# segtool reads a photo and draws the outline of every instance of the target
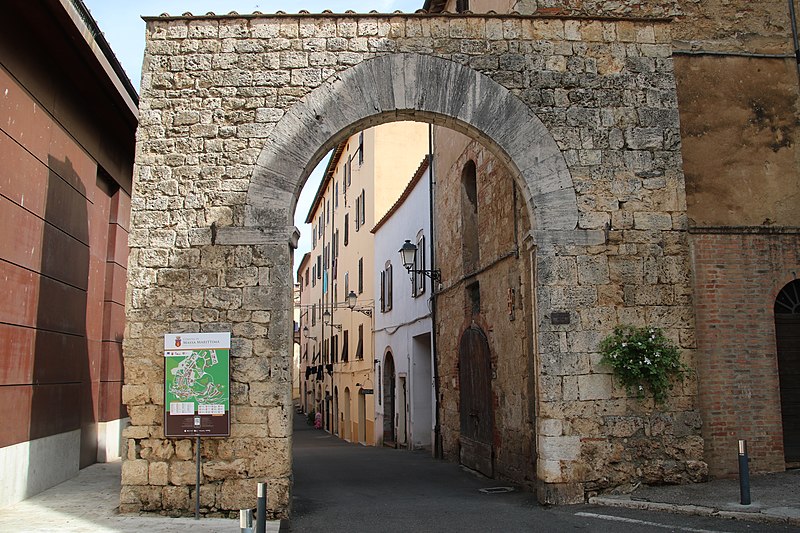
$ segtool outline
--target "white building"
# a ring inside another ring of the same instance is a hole
[[[428,159],[426,157],[405,190],[394,205],[372,230],[375,235],[375,285],[378,298],[375,305],[374,335],[376,364],[375,373],[375,385],[376,441],[390,446],[432,449],[434,441],[435,409],[434,376],[435,363],[431,343],[431,310],[432,280],[424,274],[409,274],[403,266],[399,249],[407,239],[417,246],[417,270],[430,269],[430,184]]]

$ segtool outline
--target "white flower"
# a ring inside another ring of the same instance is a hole
[[[644,362],[646,365],[650,365],[651,364],[651,360],[647,357],[644,358]]]
[[[623,342],[622,344],[621,342],[621,347],[623,348],[627,347],[627,343]]]

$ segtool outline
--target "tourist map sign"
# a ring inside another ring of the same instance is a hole
[[[165,335],[164,351],[165,361],[165,420],[164,429],[166,437],[217,437],[230,435],[230,373],[229,369],[230,333],[182,333]]]

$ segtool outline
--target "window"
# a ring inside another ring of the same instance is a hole
[[[349,272],[346,272],[344,276],[344,293],[346,296],[349,295],[350,290],[349,289]]]
[[[332,339],[331,352],[332,363],[338,363],[339,359],[338,344],[338,335],[334,335]]]
[[[338,229],[334,232],[333,239],[333,259],[335,260],[338,258],[339,254],[339,231]]]
[[[330,223],[330,222],[331,203],[329,199],[327,202],[326,217],[326,223]]]
[[[320,279],[322,274],[322,257],[321,255],[317,255],[317,263],[316,267],[317,275],[317,279]]]
[[[356,359],[363,360],[363,324],[360,324],[358,328],[358,341],[356,353]]]
[[[315,263],[313,266],[312,284],[312,288],[316,286],[317,274],[317,268]]]
[[[363,225],[365,224],[365,191],[362,189],[360,197],[361,197],[360,206],[360,224]]]
[[[345,165],[345,179],[349,187],[351,185],[352,171],[352,158],[348,158],[348,159]]]
[[[425,245],[425,238],[421,231],[420,231],[417,237],[417,250],[414,267],[415,270],[425,270],[426,266]],[[412,277],[412,296],[417,297],[425,293],[426,286],[425,275],[421,272],[417,272]]]
[[[477,178],[476,167],[474,161],[469,161],[462,170],[461,180],[462,184],[461,205],[462,253],[463,275],[469,275],[478,269],[480,260],[478,215],[479,207],[477,188]]]
[[[360,167],[363,163],[364,159],[364,135],[363,131],[359,133],[358,161]]]
[[[358,294],[364,293],[363,292],[363,258],[359,258],[358,269]]]
[[[341,357],[342,362],[348,362],[349,358],[349,330],[345,330],[343,333],[343,344],[342,348]]]
[[[317,242],[317,230],[315,225],[312,225],[312,248],[316,248]]]
[[[380,295],[381,301],[381,312],[389,312],[392,308],[392,287],[393,283],[392,276],[392,267],[391,263],[387,261],[384,269],[381,273],[381,291]]]
[[[349,242],[349,213],[346,213],[344,217],[344,240],[343,242],[344,246],[347,246]]]
[[[325,270],[329,269],[330,265],[330,244],[326,244],[323,249],[323,258],[324,268]]]
[[[311,324],[312,326],[316,325],[316,304],[313,304],[312,307],[311,320]]]
[[[334,188],[334,207],[338,209],[339,199],[339,187],[338,182],[336,182]]]
[[[470,9],[469,4],[469,0],[457,0],[456,3],[456,11],[457,13],[461,13],[469,10]]]
[[[360,220],[361,201],[361,197],[360,195],[356,198],[355,211],[355,227],[356,231],[359,231],[361,225]]]
[[[309,268],[306,268],[304,279],[305,279],[305,285],[308,286],[309,272]]]

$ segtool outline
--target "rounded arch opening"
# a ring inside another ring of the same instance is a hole
[[[496,157],[507,165],[525,199],[532,227],[544,230],[574,231],[577,227],[578,210],[574,186],[566,162],[553,137],[533,111],[505,87],[473,69],[442,58],[409,53],[384,55],[367,60],[335,76],[314,90],[288,110],[276,125],[257,161],[248,191],[244,226],[255,229],[269,227],[284,231],[293,226],[291,221],[299,194],[312,170],[330,150],[346,138],[366,128],[388,122],[404,120],[420,121],[447,127],[480,141]],[[453,93],[445,88],[454,86],[465,87],[461,92]],[[365,92],[362,87],[375,88]]]
[[[800,280],[794,280],[783,287],[775,299],[774,308],[777,359],[779,378],[781,414],[783,432],[784,457],[787,467],[800,467],[800,397]]]

